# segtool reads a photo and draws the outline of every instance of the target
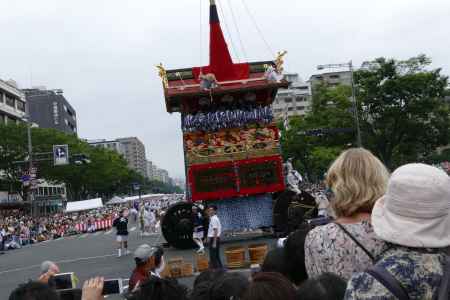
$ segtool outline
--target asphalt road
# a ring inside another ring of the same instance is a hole
[[[68,237],[25,247],[19,250],[7,251],[4,255],[0,255],[0,299],[7,299],[11,291],[19,284],[38,277],[40,263],[46,260],[51,260],[57,262],[62,272],[75,272],[80,281],[78,287],[87,279],[96,276],[102,276],[106,278],[129,278],[134,265],[133,255],[118,258],[115,246],[115,235],[113,230],[105,232],[100,232]],[[160,237],[156,236],[146,237],[140,237],[134,224],[130,225],[129,249],[133,252],[140,244],[146,243],[151,245],[162,242]],[[170,248],[165,250],[166,259],[173,257],[183,257],[186,262],[194,262],[194,250],[178,250]],[[229,246],[250,244],[252,241],[237,241],[224,244],[222,251]],[[179,281],[191,287],[194,278],[184,278]],[[275,240],[269,239],[260,240],[273,246]]]

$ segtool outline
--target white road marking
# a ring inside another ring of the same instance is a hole
[[[114,230],[110,230],[106,232],[105,231],[105,235],[108,235],[112,233],[113,231]]]
[[[109,255],[96,256],[90,257],[78,258],[66,260],[57,261],[54,263],[61,264],[72,263],[82,261],[97,259],[102,258],[113,257],[117,255],[115,254],[107,254]],[[0,275],[3,274],[14,272],[22,271],[40,267],[40,263],[39,265],[32,265],[27,267],[11,269],[10,270],[0,271]]]
[[[90,234],[85,233],[87,234],[84,234],[80,236],[79,235],[79,239],[87,238],[86,237]]]
[[[102,232],[103,231],[99,231],[95,233],[94,236],[97,236],[101,234]]]
[[[136,230],[136,227],[133,227],[129,230],[132,232]]]

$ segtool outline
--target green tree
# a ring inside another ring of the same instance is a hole
[[[314,90],[311,111],[303,117],[292,118],[289,123],[289,130],[282,129],[282,136],[281,141],[284,159],[294,157],[294,166],[302,173],[306,173],[310,180],[320,180],[330,164],[342,150],[353,145],[354,139],[354,133],[342,133],[315,135],[308,133],[312,130],[320,129],[343,128],[353,128],[352,105],[350,100],[351,90],[348,86],[338,86],[334,88],[329,88],[324,85],[317,85]]]
[[[421,55],[404,61],[392,59],[379,58],[370,63],[370,68],[360,70],[355,73],[355,80],[364,145],[370,149],[383,160],[386,165],[392,168],[411,161],[419,161],[432,153],[438,147],[449,143],[450,131],[450,110],[444,99],[448,82],[448,77],[441,75],[441,69],[428,69],[431,61],[428,57]]]
[[[440,69],[429,69],[430,59],[424,56],[418,56],[404,61],[382,58],[377,59],[368,64],[369,67],[355,72],[355,85],[361,128],[363,146],[373,152],[391,169],[408,162],[427,161],[437,147],[450,144],[450,110],[448,102],[443,100],[447,94],[448,78],[442,75]],[[344,86],[331,87],[320,85],[313,88],[312,110],[304,117],[290,120],[290,130],[282,130],[282,148],[284,157],[294,157],[298,168],[305,171],[313,177],[320,177],[326,167],[342,150],[355,145],[356,133],[331,134],[319,136],[309,136],[302,134],[312,129],[355,128],[350,87]]]
[[[48,153],[45,161],[36,162],[38,169],[38,177],[53,182],[65,183],[67,188],[69,200],[79,200],[94,197],[102,197],[106,199],[117,193],[129,193],[132,183],[137,182],[142,184],[146,181],[142,176],[127,167],[127,162],[117,153],[111,150],[92,147],[85,142],[72,135],[68,135],[52,129],[32,128],[32,135],[33,153]],[[15,192],[19,192],[25,199],[27,190],[23,190],[19,178],[28,167],[27,163],[18,164],[14,161],[24,161],[28,155],[26,125],[0,125],[0,170],[2,175],[0,179],[0,188]],[[51,151],[56,144],[69,144],[69,154],[86,154],[92,163],[79,165],[72,164],[64,166],[53,166]]]

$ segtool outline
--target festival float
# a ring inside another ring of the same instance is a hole
[[[192,206],[200,204],[217,206],[224,231],[236,231],[274,226],[274,209],[277,205],[273,196],[285,191],[285,183],[278,128],[275,122],[271,106],[279,88],[287,88],[289,84],[282,75],[285,51],[279,52],[275,60],[243,63],[234,63],[231,56],[221,28],[216,4],[214,0],[210,0],[210,42],[209,65],[190,68],[167,70],[161,64],[157,66],[163,84],[166,108],[168,113],[181,113],[187,186],[186,201],[175,204],[168,209],[162,221],[162,230],[164,237],[169,244],[177,248],[189,248],[193,246],[192,235]],[[287,213],[287,205],[277,204],[284,210],[279,217],[284,218]]]

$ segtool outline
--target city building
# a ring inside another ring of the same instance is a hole
[[[331,87],[339,85],[344,85],[351,86],[351,72],[349,71],[337,71],[335,72],[329,72],[317,74],[311,76],[309,81],[311,85],[313,88],[319,84],[323,84]]]
[[[287,116],[288,118],[294,116],[300,116],[304,115],[309,111],[311,104],[312,99],[311,92],[311,87],[310,83],[301,80],[298,74],[293,73],[291,74],[284,74],[284,78],[291,83],[287,89],[279,89],[276,98],[272,105],[273,112],[276,119],[283,119]]]
[[[153,179],[164,183],[169,184],[171,183],[171,179],[170,179],[168,171],[163,169],[156,168],[156,170],[154,170],[154,174]]]
[[[6,191],[0,191],[0,212],[15,209],[20,209],[26,211],[33,212],[33,215],[39,216],[48,215],[48,214],[62,211],[67,200],[67,192],[65,184],[52,183],[42,179],[38,179],[36,187],[34,190],[32,199],[33,199],[31,203],[24,200],[19,194]]]
[[[6,81],[0,80],[0,124],[7,124],[23,122],[26,114],[26,101],[25,94],[19,90],[16,83],[12,80]]]
[[[48,90],[44,87],[37,87],[39,88],[26,89],[22,90],[25,94],[27,102],[29,114],[32,122],[37,124],[40,128],[52,128],[70,134],[77,134],[77,124],[76,113],[74,109],[63,95],[63,91],[61,89],[53,90]]]
[[[124,145],[120,142],[116,140],[110,140],[100,139],[98,140],[87,140],[88,144],[94,147],[98,147],[116,151],[116,152],[125,157],[125,149]]]
[[[63,210],[65,202],[67,202],[67,192],[65,184],[61,184],[48,182],[44,180],[38,180],[39,182],[35,191],[33,195],[33,213],[37,215],[46,215],[52,213],[58,212]]]
[[[179,187],[184,190],[186,186],[186,183],[184,179],[179,178],[175,178],[174,177],[173,182],[174,185]]]
[[[147,168],[146,151],[145,146],[138,138],[134,137],[129,137],[125,138],[120,138],[116,140],[118,142],[122,144],[125,153],[123,157],[127,160],[129,168],[133,169],[142,175],[142,176],[147,177]]]
[[[152,180],[154,175],[153,174],[154,169],[153,168],[154,165],[153,165],[152,161],[148,161],[146,162],[147,164],[147,178],[151,180]]]

